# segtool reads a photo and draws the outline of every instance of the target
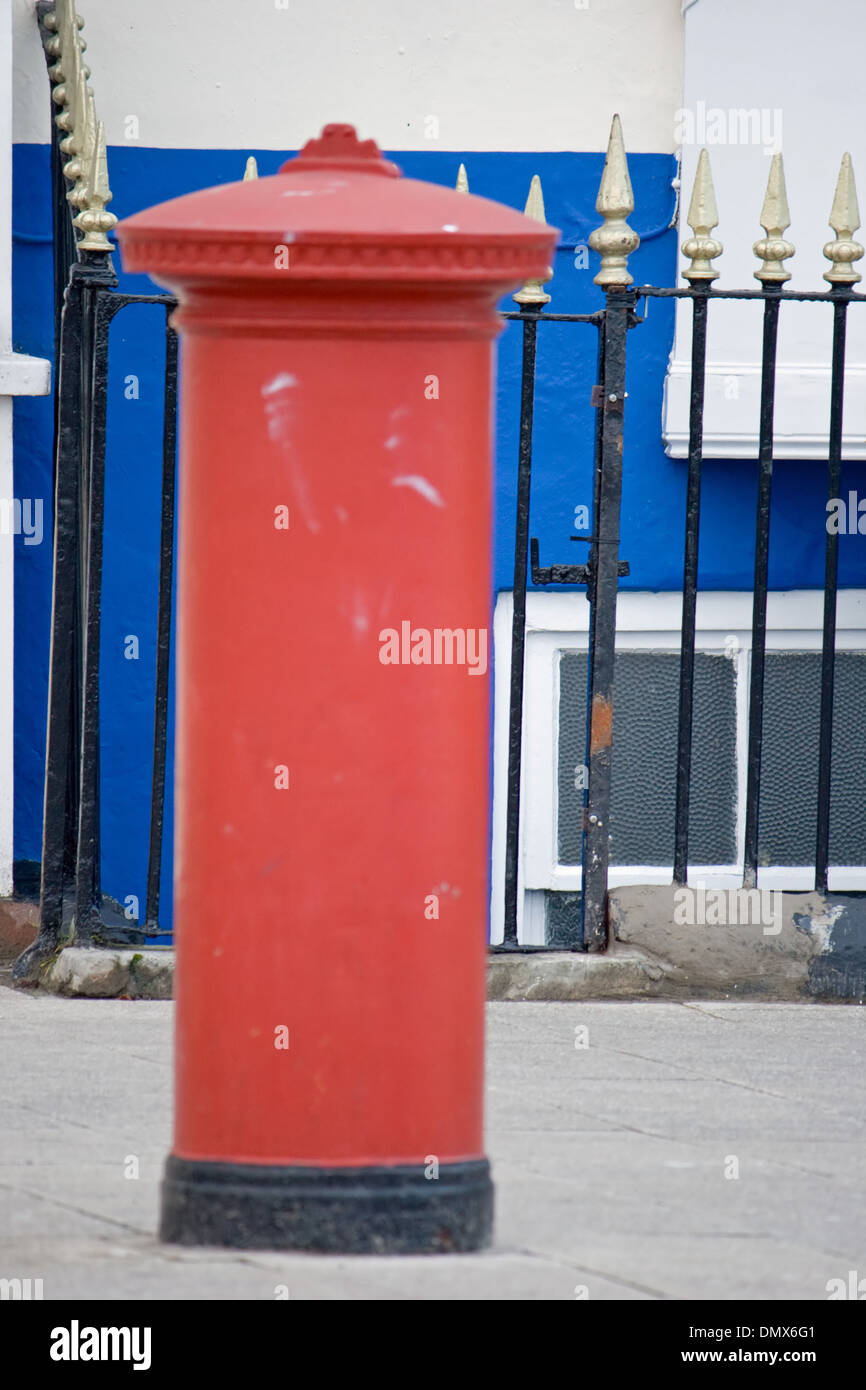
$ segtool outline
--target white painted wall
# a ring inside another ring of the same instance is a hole
[[[620,110],[630,150],[672,152],[673,112],[680,103],[682,53],[680,0],[385,0],[213,0],[183,5],[171,0],[80,0],[94,92],[110,145],[124,142],[126,116],[138,116],[142,145],[173,148],[296,149],[328,121],[349,121],[388,149],[598,151],[605,147],[612,112]],[[45,87],[31,0],[13,0],[16,19],[15,140],[34,142],[49,140]],[[430,116],[438,119],[438,135],[430,134]]]
[[[823,247],[834,235],[827,223],[842,154],[848,150],[866,193],[866,126],[863,103],[863,40],[866,11],[861,0],[835,0],[831,11],[808,0],[786,0],[784,6],[747,0],[684,0],[685,52],[683,109],[759,109],[780,113],[782,144],[792,224],[785,237],[797,247],[787,288],[825,290]],[[755,458],[760,390],[761,306],[732,303],[712,305],[709,316],[707,396],[704,441],[707,456]],[[779,458],[825,458],[827,448],[831,311],[825,306],[800,304],[780,313],[775,449]],[[720,219],[715,235],[724,243],[716,288],[758,288],[753,242],[763,235],[759,223],[770,161],[762,145],[708,143]],[[668,451],[674,458],[687,456],[691,307],[679,305],[672,366],[667,385],[664,426]],[[866,313],[858,307],[849,311],[845,429],[847,457],[866,457]],[[699,150],[698,143],[682,145],[681,242],[689,236],[685,221]]]

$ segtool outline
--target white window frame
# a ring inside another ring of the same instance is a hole
[[[527,604],[518,901],[518,938],[525,944],[544,942],[543,891],[580,892],[582,877],[581,865],[562,865],[558,860],[557,829],[558,799],[559,662],[563,651],[588,650],[589,605],[584,593],[528,593]],[[732,649],[730,638],[736,638],[735,681],[737,788],[736,828],[737,862],[730,864],[689,864],[690,881],[714,889],[740,886],[744,847],[749,685],[751,664],[752,593],[726,591],[697,594],[696,650],[719,654]],[[511,646],[512,594],[507,592],[498,595],[494,616],[494,787],[492,858],[491,941],[502,941]],[[682,614],[682,593],[621,592],[618,599],[616,645],[622,651],[679,651]],[[821,652],[823,595],[820,589],[769,593],[766,648],[768,652]],[[838,591],[836,650],[866,653],[866,589]],[[769,866],[758,870],[758,887],[808,892],[814,885],[814,866]],[[611,865],[609,886],[671,883],[672,865]],[[828,880],[830,892],[866,890],[866,865],[830,865]]]

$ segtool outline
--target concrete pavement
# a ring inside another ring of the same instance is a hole
[[[45,1299],[472,1299],[827,1299],[827,1281],[866,1275],[866,1013],[856,1005],[626,1002],[489,1004],[487,1134],[497,1193],[496,1246],[484,1255],[408,1258],[303,1256],[174,1249],[154,1240],[162,1162],[170,1143],[172,1003],[67,999],[0,988],[0,1030],[4,1060],[0,1083],[0,1278],[42,1278]]]

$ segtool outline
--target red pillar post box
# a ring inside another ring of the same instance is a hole
[[[349,1251],[476,1249],[490,1236],[492,1191],[482,1136],[483,1005],[488,882],[491,377],[498,298],[528,277],[545,275],[556,233],[494,202],[407,179],[349,126],[330,126],[276,175],[192,194],[132,216],[118,228],[126,270],[146,273],[178,294],[181,370],[175,903],[177,978],[175,1139],[162,1190],[162,1239],[174,1242]]]

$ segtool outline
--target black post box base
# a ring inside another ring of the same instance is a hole
[[[425,1165],[329,1167],[259,1165],[185,1159],[169,1155],[162,1187],[160,1240],[173,1244],[368,1254],[452,1253],[478,1250],[488,1245],[492,1234],[493,1188],[487,1159],[441,1164],[438,1177],[425,1177]]]

